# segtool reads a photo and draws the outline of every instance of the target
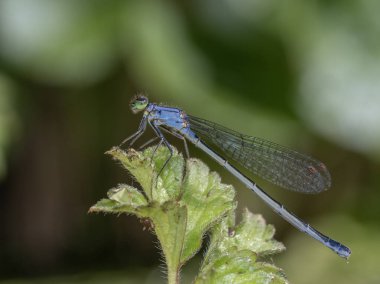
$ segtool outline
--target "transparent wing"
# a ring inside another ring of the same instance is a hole
[[[289,190],[305,193],[318,193],[331,187],[331,177],[326,167],[323,163],[308,156],[297,152],[272,142],[262,139],[241,134],[217,124],[203,119],[188,115],[188,119],[190,123],[190,128],[204,141],[215,145],[223,152],[225,157],[237,162],[254,174],[272,183]]]

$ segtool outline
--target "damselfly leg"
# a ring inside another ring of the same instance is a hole
[[[163,170],[166,166],[172,157],[173,155],[173,151],[170,144],[164,136],[159,128],[155,123],[154,120],[153,121],[149,121],[149,124],[152,128],[156,135],[160,138],[160,142],[157,145],[153,151],[152,158],[152,160],[158,148],[163,144],[167,147],[170,153],[169,157],[168,158],[163,165],[158,174],[157,177],[159,177]]]
[[[155,137],[154,137],[149,140],[138,148],[140,150],[144,149],[145,148],[150,144],[151,144],[160,138],[157,136]]]
[[[158,127],[160,130],[165,132],[171,135],[172,135],[177,138],[183,140],[184,146],[185,151],[187,159],[188,158],[190,158],[189,151],[188,147],[187,142],[184,136],[180,135],[180,134],[175,132],[171,132],[168,130],[162,127]],[[157,136],[152,138],[151,139],[142,145],[138,148],[139,150],[143,149],[148,146],[148,145],[153,143],[160,138]]]
[[[179,139],[183,140],[184,144],[184,146],[187,158],[190,158],[189,151],[186,139],[185,138],[185,137],[178,133],[173,131],[170,131],[163,127],[160,127],[160,129],[164,131],[169,134],[170,134]]]
[[[128,148],[132,146],[143,134],[145,132],[147,123],[147,119],[145,118],[143,118],[140,123],[138,130],[133,134],[122,141],[119,145],[119,147],[120,147],[132,139],[133,140],[129,143]]]

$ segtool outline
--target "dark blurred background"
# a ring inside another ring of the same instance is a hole
[[[299,232],[274,213],[219,166],[194,147],[190,148],[191,155],[200,158],[221,174],[225,183],[233,183],[238,191],[239,210],[247,206],[251,211],[261,214],[277,228],[276,238],[286,243],[287,251],[272,260],[283,269],[292,283],[379,283],[380,225],[378,220],[380,211],[380,22],[378,1],[273,1],[269,0],[123,1],[100,1],[0,0],[0,283],[131,283],[156,283],[164,280],[163,263],[154,238],[134,216],[88,215],[87,209],[106,194],[108,189],[120,183],[131,183],[129,175],[103,153],[136,130],[140,117],[131,115],[128,105],[132,96],[140,90],[148,93],[151,101],[182,107],[188,113],[214,121],[240,132],[265,138],[309,154],[325,162],[331,172],[333,183],[331,190],[319,195],[301,195],[277,188],[256,178],[271,195],[320,230],[350,247],[353,252],[348,263],[315,241]],[[191,262],[184,272],[184,282],[188,283],[198,267],[199,258]],[[172,144],[183,150],[181,143],[171,139]]]

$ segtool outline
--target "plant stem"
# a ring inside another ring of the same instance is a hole
[[[171,267],[169,264],[168,267],[168,284],[179,284],[179,268],[177,267]]]

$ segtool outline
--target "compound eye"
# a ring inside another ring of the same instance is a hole
[[[132,112],[137,113],[143,110],[147,107],[148,103],[148,98],[142,95],[137,95],[131,100],[130,107],[132,111]]]

